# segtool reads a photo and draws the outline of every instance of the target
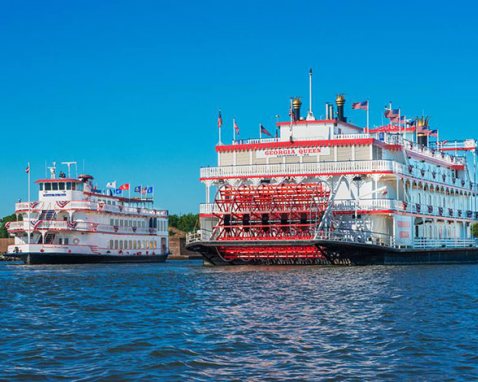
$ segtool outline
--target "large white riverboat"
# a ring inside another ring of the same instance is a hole
[[[57,177],[55,164],[50,170],[50,178],[37,180],[38,192],[38,201],[16,203],[17,221],[8,223],[7,230],[15,239],[14,245],[9,246],[7,256],[20,257],[26,264],[49,264],[123,262],[164,262],[169,254],[168,231],[168,211],[153,208],[153,199],[146,195],[138,197],[129,197],[118,195],[114,191],[100,192],[93,186],[93,177],[89,175],[82,175],[71,177],[62,172]]]
[[[336,110],[331,103],[325,106],[325,117],[316,120],[312,111],[312,101],[305,119],[300,115],[301,99],[291,99],[290,121],[277,122],[275,135],[262,128],[263,133],[276,136],[256,139],[235,139],[229,144],[219,143],[216,147],[218,166],[200,169],[200,179],[206,190],[206,203],[200,206],[200,230],[188,236],[187,245],[189,249],[200,252],[209,263],[217,265],[242,264],[393,264],[478,262],[478,246],[472,234],[472,226],[477,220],[476,143],[474,139],[440,141],[424,116],[410,120],[403,117],[404,113],[389,106],[384,112],[389,123],[373,128],[361,127],[348,122],[344,112],[345,98],[340,94],[336,98]],[[368,101],[353,104],[353,109],[366,110],[368,123]]]

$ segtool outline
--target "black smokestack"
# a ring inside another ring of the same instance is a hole
[[[299,121],[300,119],[300,110],[302,103],[299,97],[293,99],[292,104],[293,108],[294,118],[295,121]]]
[[[344,105],[346,101],[343,95],[342,94],[338,94],[336,98],[337,112],[337,120],[339,121],[346,122],[348,118],[344,117]]]

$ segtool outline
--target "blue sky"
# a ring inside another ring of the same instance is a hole
[[[477,137],[474,114],[477,102],[478,28],[475,18],[477,7],[473,2],[448,2],[447,6],[431,1],[384,2],[380,1],[261,1],[136,1],[3,1],[0,6],[0,126],[2,137],[0,189],[0,215],[11,213],[15,200],[26,197],[25,165],[30,160],[33,179],[44,176],[44,162],[75,160],[97,179],[99,187],[112,180],[156,186],[157,204],[175,213],[197,212],[197,204],[204,201],[204,188],[198,181],[199,167],[215,165],[216,122],[218,108],[222,109],[224,121],[223,140],[230,141],[232,118],[236,116],[243,138],[257,136],[259,121],[272,131],[276,113],[287,117],[289,96],[303,96],[307,105],[307,74],[309,66],[314,69],[314,107],[316,116],[322,115],[324,102],[333,100],[338,91],[347,94],[346,114],[359,125],[365,122],[364,112],[350,110],[350,102],[370,99],[372,124],[380,124],[384,104],[390,101],[411,117],[425,111],[442,139]]]

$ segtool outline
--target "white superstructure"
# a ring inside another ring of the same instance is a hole
[[[246,186],[317,183],[325,184],[331,192],[330,207],[325,211],[324,218],[330,220],[316,228],[319,235],[324,235],[324,229],[348,231],[356,235],[353,239],[399,248],[426,248],[476,246],[470,229],[478,217],[475,167],[476,157],[476,141],[472,139],[461,141],[439,141],[434,130],[429,129],[427,118],[421,117],[411,122],[395,116],[398,121],[376,128],[363,128],[347,123],[343,110],[345,99],[340,94],[337,99],[337,116],[327,104],[327,119],[317,120],[309,113],[307,118],[300,118],[300,100],[294,100],[295,120],[277,123],[278,134],[275,138],[235,140],[230,144],[217,144],[218,166],[200,169],[200,178],[205,187],[205,204],[200,205],[201,237],[190,236],[189,240],[212,241],[220,239],[220,232],[224,231],[222,215],[229,213],[221,211],[214,199],[215,192],[226,186],[238,188]],[[247,227],[237,235],[243,240],[253,240],[253,226],[247,219]],[[225,218],[237,232],[244,222],[234,220],[234,212]]]
[[[113,195],[109,192],[99,193],[92,184],[93,177],[89,175],[80,175],[76,178],[70,177],[62,172],[57,177],[55,165],[50,170],[50,178],[37,180],[38,190],[38,201],[16,203],[17,221],[9,223],[7,227],[10,234],[15,237],[15,244],[9,247],[8,253],[67,254],[117,256],[144,256],[167,255],[169,250],[168,235],[168,211],[153,208],[153,199],[144,197],[133,198]]]

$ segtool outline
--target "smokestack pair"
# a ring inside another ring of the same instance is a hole
[[[327,103],[325,105],[325,118],[326,120],[330,120],[334,119],[334,109],[333,104]]]

